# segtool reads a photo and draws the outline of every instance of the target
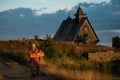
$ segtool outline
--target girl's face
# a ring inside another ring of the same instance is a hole
[[[33,49],[37,48],[36,47],[35,43],[33,43],[32,46]]]

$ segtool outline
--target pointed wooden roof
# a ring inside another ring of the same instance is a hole
[[[75,15],[75,16],[80,15],[87,15],[82,11],[81,7],[79,7]]]

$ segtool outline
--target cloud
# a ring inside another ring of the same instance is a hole
[[[81,3],[79,4],[83,6],[80,6],[84,9],[83,10],[87,15],[91,23],[94,27],[96,29],[102,29],[100,30],[105,29],[119,29],[120,23],[119,24],[120,18],[119,19],[120,15],[118,15],[119,13],[120,3],[119,5],[120,1],[120,0],[112,0],[112,1],[108,3],[104,2],[98,4],[97,2],[97,4],[89,3]],[[115,14],[116,13],[118,14]]]
[[[41,12],[46,9],[48,8],[46,7],[42,7],[44,8],[34,9],[35,12]]]
[[[46,11],[47,7],[41,7],[43,8],[35,9],[34,10],[37,16],[42,14],[44,11],[45,9]]]
[[[65,10],[60,10],[55,13],[47,14],[37,15],[36,17],[36,12],[34,10],[27,8],[18,8],[16,9],[9,10],[1,12],[0,13],[0,39],[9,39],[16,38],[29,37],[33,36],[37,34],[41,36],[48,34],[54,34],[59,26],[59,25],[64,18],[67,14],[66,14]]]
[[[107,32],[116,33],[120,33],[120,29],[115,29],[117,30],[100,30],[99,32],[99,30],[95,33],[99,33],[97,34],[102,33],[107,33],[105,32],[109,33]]]
[[[71,7],[67,7],[64,9],[62,9],[66,11],[66,13],[68,13],[73,9]]]
[[[112,14],[119,15],[120,17],[120,11],[117,11]]]
[[[42,8],[35,10],[37,9],[23,8],[18,8],[5,11],[1,12],[0,13],[0,39],[9,39],[27,37],[31,37],[37,34],[38,35],[40,35],[40,37],[47,34],[51,34],[54,35],[61,23],[61,22],[67,18],[69,12],[72,18],[74,18],[74,14],[76,13],[78,6],[76,6],[72,8],[68,7],[64,9],[61,9],[53,13],[42,13],[49,8],[43,7]],[[96,33],[97,31],[98,38],[99,36],[101,42],[103,43],[106,41],[111,42],[111,39],[113,36],[120,35],[119,31],[120,29],[120,14],[119,16],[120,9],[119,11],[120,5],[120,0],[111,0],[111,2],[93,3],[79,3],[82,8],[84,12],[85,13],[86,13],[89,20],[95,30]],[[108,30],[110,31],[107,31]]]
[[[111,32],[113,32],[120,33],[120,30],[111,30]]]

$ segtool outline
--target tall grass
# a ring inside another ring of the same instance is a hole
[[[77,70],[68,70],[64,68],[59,68],[54,65],[52,65],[48,63],[45,64],[48,65],[44,67],[43,71],[48,75],[53,75],[60,78],[60,79],[71,80],[112,80],[113,79],[111,75],[109,74],[100,73],[96,71],[89,70],[85,71]]]
[[[3,80],[3,77],[0,73],[0,80]]]

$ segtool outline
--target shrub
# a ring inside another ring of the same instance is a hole
[[[47,40],[43,41],[43,42],[39,47],[42,51],[43,49],[44,54],[45,52],[45,57],[50,58],[56,58],[60,57],[60,53],[56,48],[52,41],[50,40]]]
[[[44,36],[45,40],[52,40],[51,35],[50,34],[46,34],[45,38]]]
[[[113,37],[112,40],[112,46],[116,48],[120,48],[120,39],[117,35],[116,37]]]
[[[39,38],[39,35],[35,35],[34,38],[36,40],[40,39]]]

